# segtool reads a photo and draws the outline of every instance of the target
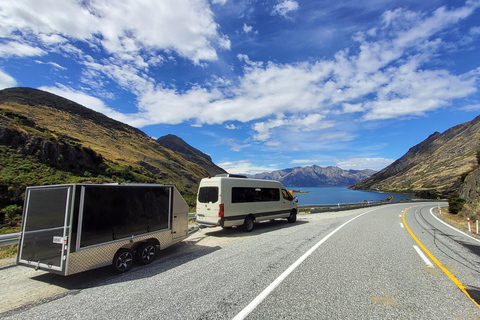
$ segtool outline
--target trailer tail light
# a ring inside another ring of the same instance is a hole
[[[219,218],[223,218],[224,216],[224,204],[220,204],[219,207],[219,212],[218,216]]]

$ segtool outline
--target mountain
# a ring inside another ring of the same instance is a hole
[[[273,180],[280,180],[285,186],[292,187],[306,187],[329,186],[349,186],[367,178],[377,171],[371,170],[344,170],[334,166],[322,167],[315,165],[311,166],[290,168],[283,170],[279,170],[268,173],[262,173],[253,175],[251,178]]]
[[[29,88],[11,88],[0,91],[0,208],[12,202],[21,204],[21,198],[26,186],[56,183],[68,183],[86,181],[99,182],[138,182],[172,184],[176,186],[185,197],[193,201],[199,181],[204,177],[226,172],[212,163],[210,157],[190,146],[178,137],[168,136],[156,141],[138,129],[118,121],[66,99],[47,92]]]
[[[471,121],[455,126],[442,133],[436,132],[431,135],[425,140],[412,148],[402,157],[384,169],[351,187],[351,189],[376,190],[395,192],[412,192],[434,196],[440,195],[445,196],[457,191],[467,175],[478,167],[477,154],[479,150],[480,124],[480,116]]]
[[[184,140],[174,135],[170,134],[157,139],[157,142],[164,147],[171,150],[180,155],[185,159],[192,162],[197,164],[206,170],[209,174],[209,176],[213,176],[220,173],[226,173],[226,171],[213,163],[211,157],[186,143]]]

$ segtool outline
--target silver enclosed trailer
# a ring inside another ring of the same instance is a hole
[[[135,261],[141,264],[148,264],[154,260],[158,247],[161,250],[186,238],[188,234],[188,206],[178,191],[174,186],[147,184],[67,184],[35,187],[27,187],[18,252],[17,263],[63,275],[69,275],[105,266],[111,265],[115,271],[120,273],[128,271]]]

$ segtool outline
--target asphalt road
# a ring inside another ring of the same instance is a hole
[[[236,229],[224,230],[219,228],[204,230],[201,236],[167,249],[152,265],[136,268],[123,275],[111,276],[104,268],[68,278],[47,274],[39,276],[33,281],[64,287],[67,291],[55,297],[0,314],[0,318],[11,319],[102,319],[106,318],[169,319],[428,319],[480,319],[480,308],[474,300],[480,289],[480,243],[446,226],[434,218],[429,209],[439,203],[399,204],[342,212],[301,215],[296,223],[292,224],[280,220],[256,225],[254,232],[248,234]],[[414,246],[426,257],[421,257]],[[0,274],[11,271],[0,269]]]

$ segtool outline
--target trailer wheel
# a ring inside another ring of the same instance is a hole
[[[154,260],[156,255],[156,248],[155,244],[150,242],[145,242],[147,243],[140,244],[137,249],[136,254],[136,258],[137,262],[143,265],[151,264]]]
[[[288,222],[292,223],[296,222],[297,216],[295,210],[292,210],[289,217],[287,218]]]
[[[248,216],[247,218],[246,216],[243,226],[244,231],[249,232],[251,232],[253,230],[254,226],[254,219],[250,216]]]
[[[130,270],[133,264],[134,260],[134,253],[131,249],[127,249],[126,248],[118,250],[114,257],[112,265],[113,269],[116,273],[122,273],[126,272]]]

